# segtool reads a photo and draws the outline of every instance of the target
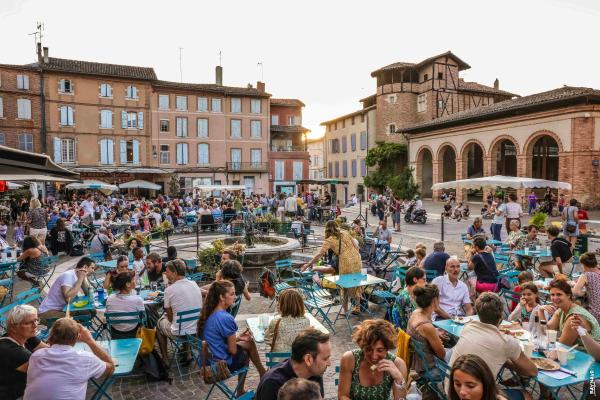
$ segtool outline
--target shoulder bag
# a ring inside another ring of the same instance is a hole
[[[204,383],[209,384],[214,384],[222,381],[232,376],[227,365],[226,361],[222,360],[215,360],[214,365],[206,365],[207,361],[208,353],[207,343],[204,341],[202,344],[202,368],[200,369],[200,373],[203,379]]]
[[[276,323],[274,328],[274,332],[273,337],[271,344],[271,352],[274,352],[274,349],[275,345],[278,335],[279,326],[281,322],[282,318],[280,318]]]

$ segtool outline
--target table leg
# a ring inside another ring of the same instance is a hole
[[[91,382],[98,388],[96,392],[91,398],[93,400],[99,400],[105,397],[110,400],[112,400],[112,398],[107,392],[110,387],[113,383],[115,379],[113,375],[112,375],[108,377],[100,384],[98,384],[95,379],[91,379]]]

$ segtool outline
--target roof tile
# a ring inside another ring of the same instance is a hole
[[[42,67],[46,70],[92,75],[112,76],[124,78],[144,80],[156,80],[157,78],[153,68],[132,66],[74,60],[49,57],[49,63],[43,63]],[[39,66],[38,63],[31,64],[31,66]]]

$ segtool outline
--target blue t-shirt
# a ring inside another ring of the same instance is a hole
[[[469,226],[467,230],[467,234],[471,236],[471,238],[476,235],[485,233],[483,227],[478,228],[478,229],[472,225],[470,226]]]
[[[207,343],[214,360],[225,360],[229,366],[232,362],[232,356],[228,351],[227,337],[236,334],[238,328],[233,316],[224,310],[220,310],[213,313],[207,320],[205,324],[203,333],[204,339]]]
[[[447,253],[443,252],[433,252],[423,260],[423,266],[425,270],[433,270],[437,271],[437,276],[441,276],[444,275],[446,262],[450,257]]]

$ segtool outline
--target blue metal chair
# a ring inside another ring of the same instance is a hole
[[[248,373],[248,367],[244,367],[236,371],[231,372],[231,376],[224,380],[212,384],[205,398],[205,400],[211,399],[211,394],[215,387],[219,389],[226,397],[226,399],[232,400],[237,399],[236,393],[244,379],[241,379]],[[208,346],[206,342],[202,342],[202,353],[203,363],[204,363],[213,370],[213,373],[216,377],[216,364],[208,354]],[[226,381],[234,377],[238,377],[238,381],[236,386],[233,389],[226,385]],[[247,399],[246,395],[239,397],[241,399]]]
[[[270,352],[265,354],[266,360],[267,358],[266,364],[266,368],[270,369],[283,361],[287,360],[291,357],[291,353],[289,352]]]
[[[433,370],[430,368],[428,359],[425,354],[425,348],[424,344],[419,341],[412,338],[411,343],[414,351],[414,355],[420,359],[424,370],[424,372],[421,376],[417,381],[422,385],[429,387],[433,391],[441,398],[445,398],[445,394],[443,390],[440,391],[439,385],[441,382],[443,386],[444,376],[440,373],[439,373],[437,368]]]
[[[101,262],[105,260],[105,256],[103,252],[99,252],[95,253],[91,253],[86,256],[90,258],[96,263]]]
[[[108,334],[111,335],[111,328],[116,324],[129,324],[144,325],[146,321],[145,311],[135,311],[133,312],[106,312],[105,315],[108,330]]]
[[[241,305],[243,295],[238,295],[234,304],[232,305],[230,313],[234,318],[236,317],[238,312]]]
[[[236,400],[250,400],[254,399],[255,395],[255,392],[253,391],[249,391],[247,392],[241,396],[236,398]]]
[[[96,340],[100,337],[100,334],[102,330],[101,327],[95,327],[93,323],[93,318],[90,314],[83,315],[74,315],[70,317],[88,329],[92,333],[92,337]],[[48,339],[51,329],[52,325],[60,318],[48,318],[46,321],[46,325],[47,329],[37,333],[37,338],[44,341]]]
[[[189,346],[192,357],[197,361],[201,358],[199,353],[201,342],[195,335],[182,334],[182,324],[188,322],[194,321],[196,324],[200,315],[201,309],[193,309],[189,310],[176,312],[175,321],[178,327],[178,334],[173,338],[168,338],[173,347],[172,357],[168,365],[171,366],[175,360],[180,377],[183,376],[180,364],[177,355],[182,354],[185,348]],[[194,349],[196,349],[197,353],[194,357]]]
[[[40,266],[44,269],[39,273],[33,273],[34,277],[37,281],[40,289],[40,293],[43,292],[44,288],[47,287],[49,288],[50,286],[49,282],[54,273],[58,259],[58,256],[49,256],[43,257],[40,261]]]
[[[35,287],[28,290],[21,292],[14,296],[13,303],[18,304],[27,304],[36,301],[41,305],[41,293],[40,295],[41,289],[39,288],[35,288]]]
[[[275,291],[275,295],[269,307],[270,307],[274,304],[280,293],[284,290],[295,287],[289,284],[296,281],[296,279],[294,275],[294,271],[293,267],[292,260],[288,258],[289,259],[277,260],[275,262],[275,275],[277,282],[274,287]],[[281,274],[286,275],[286,271],[289,276],[285,278]]]
[[[426,270],[426,278],[427,282],[431,282],[432,280],[438,276],[438,271],[434,270]]]
[[[339,365],[335,367],[335,377],[334,382],[335,386],[338,386],[339,384],[339,379],[340,367]]]
[[[187,269],[192,271],[196,269],[197,265],[197,260],[195,259],[184,259],[185,264]]]
[[[186,275],[186,279],[193,281],[199,284],[202,280],[204,275],[204,273],[200,272],[196,273],[194,273]]]
[[[328,325],[332,332],[335,332],[334,326],[335,322],[332,322],[328,315],[331,308],[335,303],[332,300],[323,298],[317,295],[312,288],[312,287],[307,284],[301,284],[299,288],[304,297],[304,305],[308,312],[316,316],[320,315],[325,323]],[[349,327],[350,327],[349,321],[348,323]]]
[[[519,293],[505,289],[501,289],[499,293],[498,293],[501,298],[504,302],[505,303],[505,307],[504,312],[506,318],[510,315],[510,309],[512,302],[520,303],[519,302],[521,296],[520,293]]]

